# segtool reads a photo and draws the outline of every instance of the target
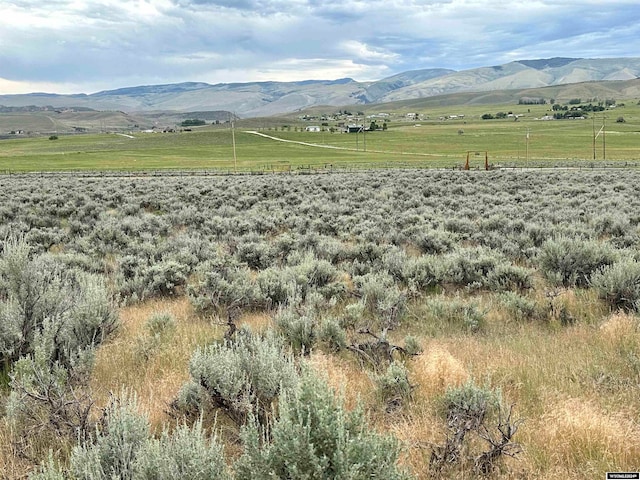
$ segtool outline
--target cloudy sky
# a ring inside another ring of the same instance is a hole
[[[87,93],[129,86],[196,81],[211,83],[275,80],[334,79],[348,77],[363,81],[378,79],[407,70],[444,67],[457,70],[506,63],[512,60],[546,58],[557,56],[590,58],[640,56],[640,4],[635,0],[227,0],[0,0],[0,94],[40,91],[60,93]]]

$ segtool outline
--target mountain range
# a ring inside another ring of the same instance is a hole
[[[242,117],[256,117],[290,113],[319,105],[338,106],[381,103],[415,99],[464,92],[489,92],[498,90],[529,89],[584,82],[607,81],[631,81],[640,77],[640,58],[618,58],[596,59],[558,58],[514,61],[506,64],[459,71],[447,69],[428,69],[408,71],[376,81],[359,82],[349,78],[334,80],[312,80],[293,82],[264,82],[212,84],[197,82],[132,87],[87,94],[66,95],[42,93],[14,95],[0,95],[0,107],[48,106],[56,108],[79,108],[128,112],[172,111],[177,112],[208,111],[228,111]],[[639,82],[629,82],[628,97],[640,96]]]

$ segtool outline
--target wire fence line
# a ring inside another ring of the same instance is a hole
[[[258,167],[234,169],[230,168],[182,169],[126,170],[113,169],[105,170],[60,170],[26,171],[5,169],[0,171],[0,176],[59,177],[97,178],[120,177],[142,178],[149,177],[175,177],[251,175],[303,175],[360,172],[370,170],[462,170],[464,164],[445,166],[434,166],[432,162],[389,162],[385,163],[377,162],[353,162],[348,164],[331,164],[285,165],[281,164],[265,165]],[[540,161],[525,163],[521,162],[496,164],[490,165],[490,170],[546,170],[550,169],[579,170],[614,169],[635,169],[640,168],[640,161],[593,162],[583,161],[548,162]],[[484,165],[472,165],[471,170],[484,170]]]

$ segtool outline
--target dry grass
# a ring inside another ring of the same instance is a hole
[[[151,424],[155,427],[160,427],[167,419],[165,412],[169,404],[175,397],[181,387],[189,378],[188,367],[190,357],[197,346],[206,344],[221,336],[222,329],[195,317],[187,298],[171,300],[156,300],[126,308],[121,311],[122,329],[114,340],[99,348],[91,384],[98,406],[107,405],[111,394],[117,394],[124,389],[137,394],[139,406],[149,414]],[[170,336],[146,355],[142,355],[140,345],[148,334],[145,329],[145,323],[152,314],[161,312],[169,312],[176,319],[176,329]]]
[[[5,479],[14,479],[27,478],[29,472],[33,467],[32,463],[27,459],[20,456],[14,445],[14,439],[11,433],[11,429],[5,417],[0,422],[0,478]]]
[[[545,457],[553,469],[563,468],[569,472],[573,472],[576,476],[591,477],[603,476],[604,471],[638,471],[640,467],[640,445],[637,441],[640,431],[640,427],[631,415],[622,408],[614,412],[608,412],[595,402],[579,398],[550,398],[547,407],[548,412],[532,424],[527,438],[535,431],[535,438],[529,439]]]
[[[426,352],[409,363],[411,381],[417,385],[412,406],[401,416],[384,420],[385,426],[401,440],[407,449],[403,459],[421,479],[427,476],[430,445],[443,441],[445,424],[437,412],[437,399],[449,388],[464,382],[468,378],[501,390],[505,405],[515,404],[515,414],[525,421],[515,438],[525,450],[516,460],[509,459],[503,478],[563,479],[568,478],[603,478],[607,470],[640,470],[640,445],[636,440],[639,434],[640,400],[637,395],[640,384],[640,333],[638,317],[624,314],[608,315],[606,310],[590,292],[563,291],[554,301],[574,319],[574,325],[564,326],[555,317],[544,321],[513,321],[488,297],[478,299],[483,308],[490,306],[485,331],[479,334],[450,334],[433,339],[421,338]],[[456,478],[471,478],[469,472],[456,471]],[[542,292],[536,302],[548,301]]]
[[[462,362],[450,353],[446,346],[441,345],[436,340],[427,344],[424,354],[417,357],[410,365],[410,371],[413,381],[417,385],[415,394],[428,399],[444,394],[448,388],[452,388],[461,385],[469,378],[469,374]]]
[[[345,358],[335,355],[328,355],[317,350],[309,356],[309,363],[313,369],[319,373],[328,383],[331,388],[343,396],[346,408],[350,409],[354,409],[359,403],[370,404],[374,401],[374,384],[367,372],[356,362],[350,358]]]
[[[480,333],[457,332],[434,337],[419,336],[425,353],[407,361],[411,382],[416,385],[411,402],[390,415],[380,407],[371,376],[348,354],[333,355],[314,351],[308,361],[345,400],[346,407],[352,409],[360,402],[369,410],[374,429],[393,433],[404,447],[401,460],[419,479],[428,477],[431,446],[442,442],[445,436],[445,422],[438,410],[438,401],[448,388],[456,387],[469,379],[501,390],[505,404],[515,404],[515,413],[525,420],[514,440],[521,444],[524,451],[517,459],[506,461],[504,471],[493,478],[559,479],[602,478],[608,470],[640,470],[640,425],[640,399],[637,394],[640,383],[640,325],[637,317],[620,313],[611,315],[587,292],[564,291],[554,299],[576,319],[574,325],[564,326],[555,320],[516,321],[510,318],[493,296],[475,297],[475,301],[488,311],[486,328]],[[121,313],[123,328],[113,340],[99,349],[92,384],[98,406],[106,405],[111,392],[118,394],[124,389],[136,393],[141,409],[149,414],[152,425],[158,428],[169,421],[164,411],[188,378],[189,359],[197,347],[221,337],[226,327],[195,317],[187,298],[153,301],[123,309]],[[150,316],[160,312],[169,312],[176,320],[176,330],[146,356],[140,356],[140,343],[148,334],[144,326]],[[18,478],[29,469],[28,462],[18,459],[5,448],[0,452],[0,468],[8,472],[4,478]],[[270,314],[250,313],[242,316],[237,323],[259,331],[273,325]],[[10,434],[5,423],[0,428],[0,444],[10,445]],[[471,472],[453,471],[456,478],[472,478]],[[533,294],[537,302],[548,301],[542,292]],[[237,445],[228,445],[227,452],[239,453]]]

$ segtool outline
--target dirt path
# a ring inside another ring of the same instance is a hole
[[[447,157],[448,155],[424,153],[405,152],[378,150],[372,150],[370,149],[364,150],[352,148],[306,142],[283,139],[255,131],[243,131],[246,133],[257,135],[271,140],[313,147],[356,152],[367,153],[375,153],[393,155],[406,155],[413,156],[436,157]]]

